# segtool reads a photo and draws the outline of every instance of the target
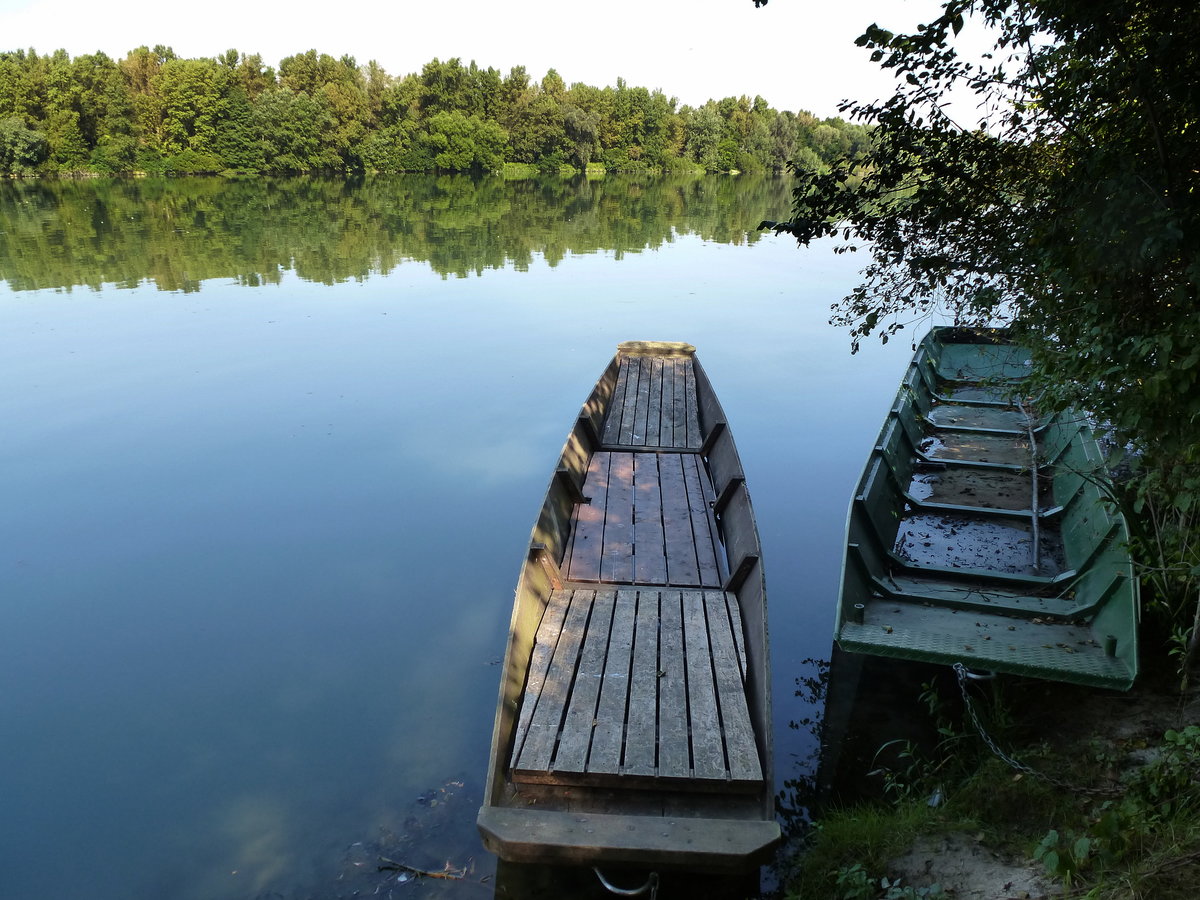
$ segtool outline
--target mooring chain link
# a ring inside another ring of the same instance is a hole
[[[977,733],[991,752],[1002,761],[1017,771],[1048,783],[1062,789],[1079,793],[1107,796],[1119,794],[1119,790],[1108,788],[1093,788],[1077,785],[1036,770],[1030,766],[1017,760],[1000,748],[984,727],[976,711],[967,688],[967,683],[970,676],[967,667],[960,662],[953,664],[966,710]]]

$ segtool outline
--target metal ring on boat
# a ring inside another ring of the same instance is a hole
[[[645,884],[640,887],[632,889],[625,889],[617,887],[607,880],[598,867],[592,868],[600,882],[606,890],[615,895],[629,897],[639,896],[649,891],[652,900],[657,892],[659,877],[657,872],[651,872]]]
[[[994,671],[974,672],[961,663],[957,663],[953,667],[961,678],[980,681],[996,679],[998,673]]]

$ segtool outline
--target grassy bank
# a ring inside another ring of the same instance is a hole
[[[1031,771],[1018,770],[992,753],[951,698],[929,692],[923,697],[938,741],[926,751],[904,741],[880,749],[870,775],[883,789],[881,798],[816,811],[814,823],[799,841],[782,874],[785,897],[860,900],[875,898],[1033,897],[1058,894],[1107,900],[1131,898],[1194,898],[1200,871],[1200,697],[1195,688],[1183,695],[1168,674],[1149,674],[1127,695],[1029,681],[973,685],[970,696],[984,729],[1004,752]]]

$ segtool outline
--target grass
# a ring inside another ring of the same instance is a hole
[[[1153,704],[1138,696],[1081,694],[1042,687],[1036,721],[1015,722],[1009,710],[1014,698],[991,697],[984,712],[985,727],[1025,765],[1069,784],[1071,788],[1014,769],[989,753],[977,736],[956,725],[935,696],[921,695],[942,739],[932,751],[923,754],[910,745],[892,749],[886,765],[876,765],[874,774],[885,781],[885,798],[819,811],[795,855],[780,867],[783,893],[788,900],[827,900],[935,896],[892,884],[889,864],[923,836],[960,834],[1005,858],[1028,865],[1071,896],[1099,900],[1171,900],[1195,897],[1200,879],[1200,725],[1165,726],[1155,733],[1130,733],[1129,720],[1154,729],[1145,711],[1153,706],[1170,716],[1171,698],[1160,693]],[[1096,705],[1073,717],[1082,696]],[[1027,703],[1031,697],[1016,692],[1015,700]],[[1124,723],[1112,710],[1124,710]]]

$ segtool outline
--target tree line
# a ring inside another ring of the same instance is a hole
[[[29,49],[0,53],[0,173],[26,175],[65,173],[168,173],[346,171],[491,171],[513,162],[542,170],[585,169],[592,163],[616,170],[782,171],[791,164],[803,171],[823,170],[835,159],[858,155],[867,145],[869,129],[837,119],[772,109],[762,97],[727,97],[692,108],[656,90],[630,86],[621,78],[613,86],[567,85],[553,68],[537,81],[520,65],[503,75],[496,69],[434,59],[417,72],[394,78],[373,60],[361,66],[350,55],[337,59],[313,50],[281,59],[277,70],[265,64],[261,56],[230,50],[213,58],[182,58],[165,46],[141,47],[117,61],[101,52],[71,57],[63,49],[47,55]]]

